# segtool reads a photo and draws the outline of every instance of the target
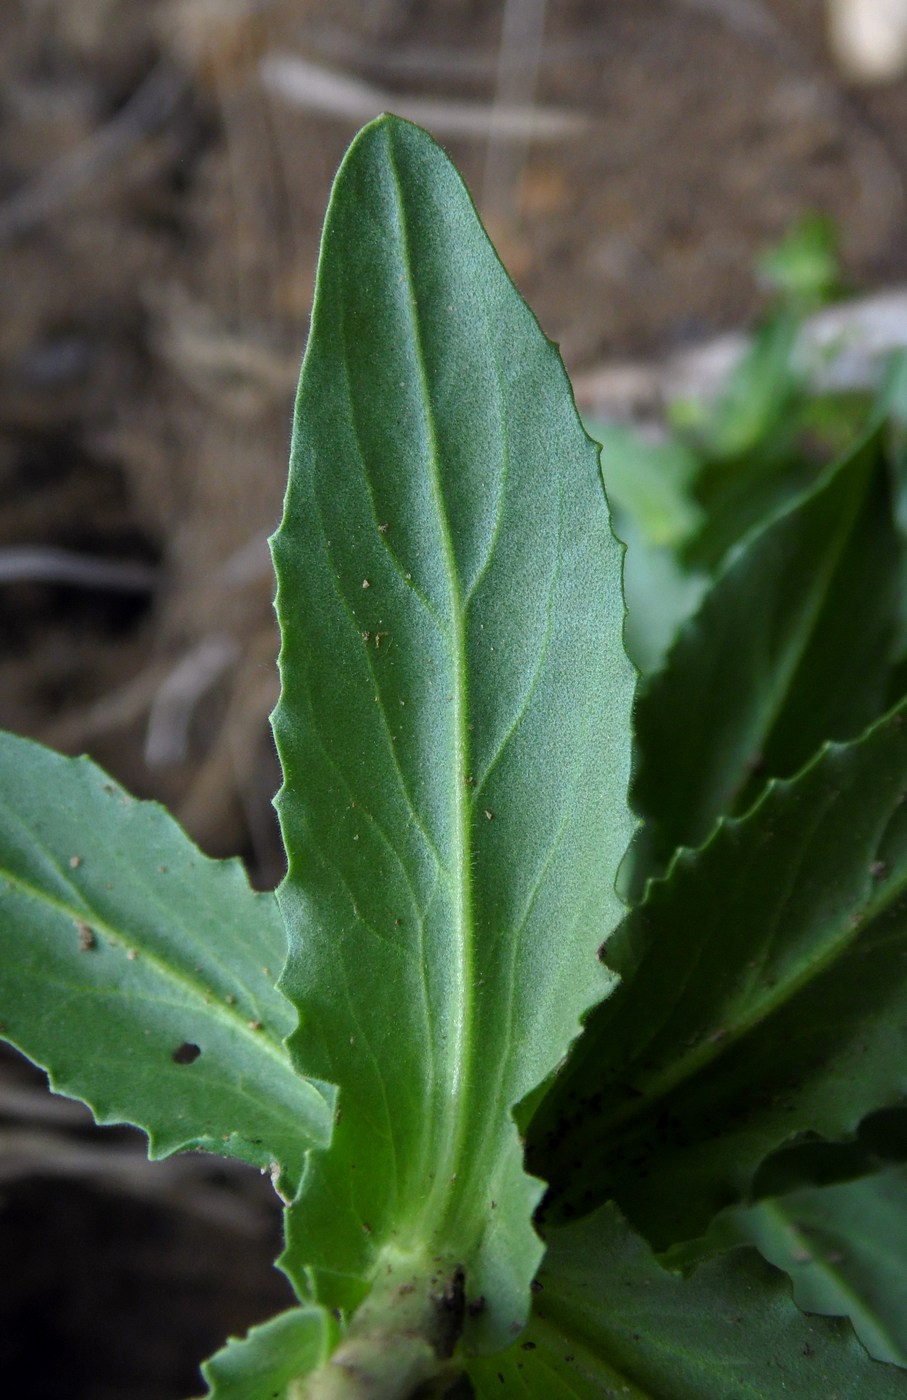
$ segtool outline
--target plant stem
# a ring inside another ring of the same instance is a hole
[[[438,1269],[433,1273],[389,1264],[379,1275],[367,1299],[353,1317],[345,1337],[328,1360],[308,1376],[290,1386],[287,1400],[413,1400],[417,1396],[441,1395],[456,1378],[461,1368],[451,1359],[463,1329],[465,1311],[463,1270],[459,1267]]]

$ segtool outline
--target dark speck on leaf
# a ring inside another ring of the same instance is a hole
[[[91,951],[97,947],[97,941],[95,933],[91,926],[82,921],[76,920],[76,928],[78,933],[79,945],[79,951],[84,952]]]
[[[173,1052],[172,1057],[174,1063],[181,1065],[187,1065],[193,1063],[201,1055],[201,1050],[199,1046],[193,1043],[186,1042],[181,1045]]]

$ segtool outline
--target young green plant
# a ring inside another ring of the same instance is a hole
[[[213,1400],[399,1400],[432,1394],[664,1397],[907,1396],[907,1375],[868,1359],[847,1323],[804,1317],[781,1274],[707,1230],[722,1207],[743,1204],[761,1158],[796,1132],[848,1133],[861,1115],[903,1095],[907,1060],[891,1057],[881,976],[872,979],[847,1045],[867,1036],[873,1048],[837,1100],[826,1016],[840,989],[891,937],[891,899],[863,880],[907,780],[904,742],[893,719],[861,741],[822,754],[799,779],[762,795],[750,815],[712,831],[749,769],[738,738],[731,775],[696,794],[698,854],[671,861],[671,840],[684,839],[670,776],[637,779],[656,845],[635,847],[639,885],[653,866],[669,871],[627,921],[614,884],[635,825],[628,805],[635,673],[622,648],[621,547],[611,532],[596,448],[579,423],[562,363],[501,267],[454,167],[423,131],[384,117],[360,133],[340,168],[326,219],[311,330],[298,393],[284,521],[273,539],[283,687],[273,723],[285,780],[277,801],[289,870],[276,895],[252,895],[238,866],[205,860],[159,807],[135,802],[87,760],[67,760],[11,735],[0,741],[0,998],[4,1036],[47,1069],[55,1089],[87,1101],[100,1122],[133,1121],[147,1130],[152,1156],[198,1147],[268,1167],[286,1204],[285,1270],[300,1305],[234,1342],[204,1367]],[[831,505],[806,503],[825,570],[847,581],[849,552],[868,548],[861,523],[882,489],[871,450],[830,478]],[[809,912],[787,953],[776,947],[779,879],[788,893],[811,864],[850,871],[836,908]],[[751,1034],[773,1017],[808,1066],[788,1116],[732,1113],[736,1092],[776,1094],[780,1065]],[[778,686],[808,649],[822,607],[809,596],[786,632]],[[701,1240],[692,1279],[665,1270],[613,1202],[661,1249]],[[751,596],[800,559],[791,541],[786,554],[752,545]],[[886,670],[838,720],[834,737],[849,738],[880,706]],[[713,930],[750,877],[752,925],[722,946]],[[660,708],[683,701],[692,663],[678,650],[676,697],[646,699],[658,737]],[[782,750],[797,768],[830,734],[821,728]],[[729,734],[789,731],[758,708]],[[708,599],[721,619],[740,584],[724,573]],[[792,832],[758,867],[750,862],[774,825]],[[861,840],[849,846],[842,825],[854,799],[864,814]],[[706,612],[692,646],[716,646]]]

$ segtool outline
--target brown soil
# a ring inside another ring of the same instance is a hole
[[[305,336],[320,222],[331,178],[357,121],[296,108],[264,89],[261,59],[291,51],[383,89],[391,109],[414,97],[488,102],[494,89],[502,6],[482,0],[113,0],[24,0],[4,15],[0,58],[0,232],[4,292],[0,331],[0,570],[11,547],[50,546],[143,566],[150,583],[124,591],[32,579],[0,583],[0,725],[74,751],[88,750],[138,794],[162,797],[210,852],[243,851],[260,883],[278,879],[282,861],[269,801],[278,779],[266,719],[275,697],[275,636],[265,538],[279,516],[294,379]],[[611,358],[652,354],[751,319],[758,307],[753,258],[806,211],[820,210],[838,221],[849,283],[868,288],[907,276],[907,82],[863,94],[844,88],[824,49],[821,0],[550,0],[536,101],[583,117],[583,133],[521,150],[499,148],[490,169],[485,137],[442,138],[473,188],[517,281],[574,371]],[[272,1242],[266,1230],[235,1261],[217,1228],[91,1183],[61,1185],[42,1178],[4,1188],[3,1234],[24,1264],[0,1295],[0,1305],[30,1342],[18,1396],[176,1396],[192,1389],[195,1362],[226,1331],[267,1313],[284,1294],[264,1270]],[[187,676],[198,694],[183,708],[173,698]],[[108,1367],[108,1355],[141,1359],[133,1372]],[[137,1275],[154,1277],[159,1303],[150,1304]],[[256,1286],[244,1293],[234,1282],[243,1269]]]

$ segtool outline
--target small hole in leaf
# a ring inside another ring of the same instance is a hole
[[[176,1049],[172,1054],[172,1058],[175,1063],[181,1065],[185,1065],[193,1063],[201,1054],[201,1050],[199,1046],[193,1043],[185,1042]]]

